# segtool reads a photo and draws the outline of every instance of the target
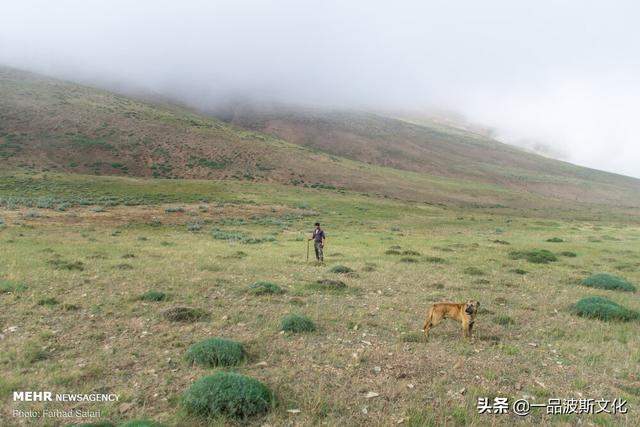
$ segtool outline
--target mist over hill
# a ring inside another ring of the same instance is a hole
[[[3,67],[0,72],[0,162],[3,168],[159,178],[216,179],[249,180],[360,191],[402,199],[430,202],[530,207],[590,204],[632,207],[640,205],[640,180],[581,167],[544,157],[495,141],[485,133],[452,126],[437,120],[409,121],[364,111],[305,107],[286,105],[273,106],[238,104],[206,113],[200,113],[165,99],[155,102],[139,100],[107,91]]]

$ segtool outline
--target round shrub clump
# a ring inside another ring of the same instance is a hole
[[[281,330],[288,332],[298,333],[315,331],[316,327],[312,320],[306,316],[294,314],[286,315],[282,320],[281,325]]]
[[[557,257],[551,252],[547,250],[543,249],[533,249],[535,250],[523,251],[513,251],[509,253],[510,259],[524,259],[531,263],[544,264],[557,261]]]
[[[583,317],[594,318],[607,321],[613,320],[626,321],[634,320],[640,318],[640,313],[622,306],[604,297],[595,296],[593,297],[584,298],[577,302],[573,308],[576,314]]]
[[[325,279],[320,279],[315,282],[307,285],[309,289],[321,291],[342,291],[347,289],[347,285],[343,282],[339,280]]]
[[[400,254],[410,256],[420,256],[421,254],[420,252],[413,250],[405,250]]]
[[[185,393],[182,401],[184,406],[189,413],[209,418],[224,416],[240,419],[245,419],[251,416],[267,412],[272,404],[273,400],[272,394],[268,388],[258,380],[240,374],[229,372],[217,372],[216,374],[202,378],[193,383]]]
[[[248,291],[253,294],[256,295],[282,294],[285,291],[280,287],[273,283],[265,281],[258,281],[249,286]]]
[[[209,316],[206,312],[200,309],[187,307],[174,307],[167,310],[162,313],[165,318],[170,321],[177,322],[194,322],[205,319]]]
[[[346,266],[341,265],[337,265],[333,267],[329,270],[333,273],[340,274],[345,274],[352,273],[355,271],[354,270]]]
[[[582,280],[580,284],[585,286],[609,290],[618,290],[632,292],[636,292],[636,287],[625,279],[606,273],[598,273]]]
[[[564,242],[564,240],[562,238],[554,237],[546,240],[547,242],[558,243]]]
[[[163,301],[167,299],[167,295],[164,293],[159,291],[149,290],[140,296],[139,299],[145,301],[151,301],[156,302]]]
[[[478,276],[485,275],[485,272],[482,270],[476,267],[470,266],[472,267],[468,267],[463,270],[464,272],[465,273],[469,275]]]
[[[207,367],[224,366],[233,366],[238,365],[244,361],[246,354],[243,345],[237,342],[220,338],[211,338],[192,345],[187,351],[185,357],[188,363],[192,364],[196,364]]]

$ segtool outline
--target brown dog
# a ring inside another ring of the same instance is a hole
[[[445,302],[433,304],[428,310],[423,328],[426,337],[428,338],[430,328],[440,323],[442,319],[449,318],[461,322],[464,337],[470,338],[473,326],[480,303],[477,301],[471,300],[465,303],[457,303]]]

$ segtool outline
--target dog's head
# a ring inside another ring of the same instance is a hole
[[[470,300],[466,302],[465,307],[465,313],[469,315],[473,315],[476,314],[479,308],[480,303],[474,300]]]

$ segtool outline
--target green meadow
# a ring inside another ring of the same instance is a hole
[[[116,393],[119,402],[78,404],[78,408],[101,412],[101,420],[117,425],[132,420],[152,420],[170,426],[236,425],[513,425],[517,423],[640,425],[640,339],[638,334],[640,303],[637,292],[625,284],[640,285],[640,225],[637,220],[580,213],[451,207],[400,201],[337,189],[308,188],[236,181],[158,180],[54,174],[5,174],[0,179],[0,417],[16,424],[26,421],[11,417],[13,409],[43,409],[43,403],[12,402],[14,390],[50,390],[61,393]],[[477,413],[477,398],[499,396],[541,403],[550,398],[626,399],[627,415],[547,415],[543,408],[533,409],[528,417]],[[209,384],[198,379],[233,372],[260,381],[266,388],[228,374],[224,380],[271,400],[254,415],[204,414],[197,397]],[[428,305],[442,300],[459,302],[478,299],[481,304],[472,340],[462,340],[459,325],[447,320],[433,329],[427,342],[420,332]],[[321,222],[327,235],[325,264],[316,264],[306,242],[316,220]],[[61,425],[98,421],[86,418],[65,420]],[[57,425],[58,420],[30,420],[35,425]],[[213,337],[221,340],[190,347]],[[54,402],[47,408],[69,409]],[[612,275],[617,281],[598,285]],[[617,305],[627,311],[617,317]]]

